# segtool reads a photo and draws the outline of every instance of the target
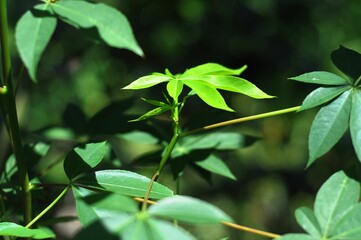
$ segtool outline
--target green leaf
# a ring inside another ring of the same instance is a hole
[[[125,218],[129,216],[124,213],[134,213],[138,211],[138,207],[136,202],[132,199],[126,196],[118,194],[110,193],[98,193],[82,188],[78,188],[74,187],[72,188],[76,203],[77,212],[80,222],[85,226],[87,226],[94,222],[100,219],[111,217],[119,217],[123,214]]]
[[[126,17],[114,8],[101,3],[92,3],[84,1],[57,1],[51,4],[53,11],[64,21],[78,27],[87,29],[95,27],[98,31],[100,36],[104,42],[113,47],[127,49],[141,56],[143,55],[143,52],[136,41],[131,27]]]
[[[352,105],[350,117],[350,129],[352,140],[353,145],[359,161],[361,161],[361,91],[359,90],[354,90],[352,96]]]
[[[155,100],[151,100],[143,98],[141,98],[142,100],[154,106],[162,107],[167,106],[168,106],[170,105],[161,101]]]
[[[247,64],[242,67],[238,69],[232,69],[228,68],[216,63],[207,63],[192,68],[185,71],[181,76],[182,77],[188,77],[206,75],[239,75],[247,68]]]
[[[349,117],[351,109],[351,103],[352,98],[350,96],[351,90],[345,92],[335,100],[328,105],[321,108],[321,109],[316,116],[312,124],[309,136],[309,144],[308,142],[309,153],[308,166],[312,164],[316,158],[320,157],[327,152],[336,144],[346,131],[348,127],[349,123]]]
[[[95,189],[117,193],[132,196],[140,197],[144,197],[150,181],[150,179],[146,177],[133,172],[122,170],[104,170],[100,171],[97,171],[93,174],[88,175],[80,178],[75,182],[76,185],[87,188]],[[153,185],[150,195],[150,198],[159,199],[172,196],[173,192],[168,188],[156,182]]]
[[[183,229],[178,226],[169,223],[164,221],[152,219],[149,219],[147,222],[152,233],[153,239],[160,240],[178,239],[179,240],[195,240],[195,238],[189,233]]]
[[[104,157],[107,151],[106,142],[102,142],[98,143],[90,143],[85,145],[85,147],[78,147],[73,150],[75,151],[70,152],[66,157],[64,161],[64,169],[69,179],[73,179],[80,174],[85,172],[96,167],[100,163]]]
[[[26,228],[20,225],[10,222],[1,222],[0,225],[0,235],[3,236],[25,237],[29,237],[31,238],[38,239],[55,238],[55,235],[51,230],[47,229],[32,229]]]
[[[318,88],[310,93],[304,100],[301,107],[298,111],[302,111],[308,109],[321,105],[333,99],[351,88],[351,86],[337,86],[335,87],[322,87]]]
[[[343,218],[338,222],[337,223],[334,228],[334,239],[360,239],[361,237],[361,203],[358,203],[348,210],[346,214],[344,214]]]
[[[131,120],[128,122],[133,122],[145,120],[159,115],[167,111],[171,110],[171,107],[168,105],[164,105],[166,106],[158,107],[149,111],[143,115],[136,119]]]
[[[45,11],[49,8],[49,4],[39,4],[31,10],[26,12],[20,19],[17,24],[15,30],[15,39],[18,50],[21,58],[28,71],[31,78],[36,83],[36,78],[37,68],[42,54],[49,42],[54,32],[56,27],[57,21],[55,17],[51,16]]]
[[[336,67],[348,76],[352,78],[352,80],[354,80],[358,79],[361,75],[361,54],[353,50],[341,46],[336,50],[331,53],[331,57],[332,61]]]
[[[270,98],[274,98],[274,96],[271,96],[265,93],[253,84],[246,80],[238,77],[230,76],[209,75],[209,76],[192,77],[184,78],[179,78],[184,82],[194,81],[199,82],[203,84],[207,84],[214,88],[238,93],[243,94],[250,97],[258,99]]]
[[[196,92],[196,93],[204,102],[212,107],[232,112],[235,111],[228,107],[224,99],[220,93],[213,87],[203,82],[199,81],[191,81],[189,80],[185,81],[184,79],[183,83],[189,87]]]
[[[307,232],[311,235],[317,237],[321,237],[321,230],[318,222],[312,210],[306,207],[301,207],[296,210],[295,215],[297,221],[300,226]]]
[[[167,87],[168,94],[177,102],[178,102],[178,98],[182,91],[183,87],[183,82],[177,79],[173,79],[168,82]]]
[[[206,170],[219,175],[229,178],[233,180],[236,180],[236,178],[227,166],[221,159],[216,156],[211,154],[206,159],[199,161],[195,161],[195,164]]]
[[[206,202],[194,198],[182,196],[175,196],[173,197],[167,198],[159,201],[156,205],[151,206],[148,211],[151,216],[157,216],[192,224],[204,224],[219,223],[225,221],[231,222],[233,220],[222,211],[216,207]]]
[[[159,141],[160,140],[148,132],[146,132],[138,130],[133,130],[133,131],[125,133],[119,134],[118,136],[125,140],[130,141],[135,143],[148,144],[157,144]]]
[[[123,88],[124,89],[130,89],[135,90],[148,88],[163,82],[167,82],[173,79],[173,78],[163,74],[155,73],[157,74],[154,74],[146,76],[139,78]]]
[[[315,237],[304,234],[286,234],[279,238],[276,239],[279,240],[322,240],[319,238],[315,238]]]
[[[206,149],[225,150],[233,150],[237,149],[242,146],[244,141],[244,137],[240,134],[235,132],[213,132],[211,133],[207,133],[192,135],[187,136],[180,139],[176,145],[172,153],[173,158],[187,154],[194,150]]]
[[[343,217],[345,212],[354,205],[358,202],[360,195],[360,188],[359,183],[346,175],[343,171],[339,171],[331,176],[321,187],[317,194],[314,207],[315,215],[320,225],[322,233],[322,236],[331,236],[335,228],[336,223]]]
[[[307,83],[321,84],[326,85],[341,85],[348,84],[347,80],[335,74],[329,72],[321,71],[313,71],[315,72],[306,73],[295,77],[289,78],[289,79]]]

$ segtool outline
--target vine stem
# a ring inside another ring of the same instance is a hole
[[[205,126],[197,129],[182,133],[181,136],[182,137],[202,132],[216,128],[223,127],[243,122],[255,120],[270,117],[287,113],[294,112],[300,109],[302,107],[300,106],[296,106],[294,107],[288,108],[275,111],[249,116],[235,119],[222,122],[210,125]]]
[[[281,237],[282,236],[274,233],[273,233],[256,229],[254,228],[248,227],[241,225],[229,222],[224,222],[221,222],[221,224],[234,229],[239,230],[257,235],[271,238],[273,239]],[[135,200],[142,203],[147,202],[147,204],[153,205],[157,203],[155,202],[137,197],[133,199]]]
[[[33,219],[24,227],[29,228],[36,222],[51,209],[54,205],[58,203],[61,198],[66,194],[70,186],[71,185],[68,185],[47,207]]]
[[[11,59],[10,48],[8,39],[9,35],[8,32],[7,9],[7,0],[0,0],[0,32],[1,54],[1,60],[3,75],[1,81],[2,88],[6,88],[6,91],[0,94],[0,108],[5,123],[16,160],[17,164],[19,177],[21,186],[24,209],[24,222],[26,226],[31,220],[32,216],[31,186],[28,175],[23,149],[18,120],[12,76],[11,69]]]

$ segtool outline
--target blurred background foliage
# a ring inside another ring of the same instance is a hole
[[[38,172],[46,166],[48,170],[40,173],[46,181],[61,182],[63,178],[61,159],[77,141],[108,139],[114,149],[109,155],[108,167],[125,167],[149,176],[156,165],[129,164],[137,158],[150,151],[156,151],[162,143],[147,135],[138,135],[130,139],[121,134],[135,130],[149,130],[167,140],[170,133],[165,117],[152,122],[132,123],[126,122],[150,109],[139,97],[162,100],[164,86],[136,92],[120,90],[127,84],[139,77],[154,71],[162,72],[166,68],[175,73],[206,62],[216,62],[226,66],[236,68],[247,64],[248,68],[242,76],[270,94],[279,98],[271,100],[257,100],[226,93],[227,101],[237,113],[233,114],[212,110],[199,101],[191,99],[185,109],[182,124],[189,122],[189,128],[204,124],[300,105],[303,99],[315,86],[288,81],[288,77],[315,70],[324,70],[339,73],[330,62],[329,54],[341,44],[357,51],[361,52],[361,30],[359,23],[361,12],[361,0],[228,0],[224,1],[204,0],[149,1],[143,0],[122,1],[106,0],[101,1],[117,8],[127,16],[132,26],[136,37],[145,53],[144,59],[124,50],[112,49],[102,45],[96,45],[75,29],[59,22],[54,36],[45,52],[39,67],[39,84],[33,84],[25,72],[19,83],[18,100],[21,125],[27,144],[51,138],[50,150],[45,159],[33,169]],[[315,111],[310,111],[275,117],[256,122],[240,124],[226,130],[236,131],[245,135],[244,147],[234,151],[222,151],[220,155],[230,167],[238,181],[213,176],[211,185],[196,174],[191,168],[187,168],[181,182],[181,193],[195,196],[215,204],[231,215],[238,223],[280,234],[300,230],[296,227],[293,215],[295,208],[303,205],[310,206],[317,189],[332,172],[356,162],[349,136],[345,137],[335,148],[305,171],[307,156],[307,137]],[[227,235],[232,239],[256,240],[264,238],[220,227],[191,229],[204,239],[219,239]],[[16,22],[26,9],[38,2],[13,0],[9,2],[12,33]],[[5,130],[1,129],[0,159],[2,166],[9,153]],[[165,171],[160,181],[173,187],[171,171]],[[13,45],[15,78],[22,67]],[[197,124],[191,125],[193,119]]]

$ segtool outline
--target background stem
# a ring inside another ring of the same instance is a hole
[[[0,31],[1,53],[1,61],[3,73],[1,84],[7,88],[6,94],[0,94],[0,107],[2,116],[6,126],[11,144],[13,149],[17,164],[20,183],[21,184],[24,209],[24,225],[28,224],[31,220],[32,209],[30,185],[29,178],[27,172],[26,162],[24,156],[21,136],[19,126],[14,93],[11,70],[11,57],[8,39],[9,37],[8,33],[7,10],[7,4],[6,0],[0,0]]]

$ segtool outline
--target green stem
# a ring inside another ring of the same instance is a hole
[[[0,0],[0,31],[1,53],[1,59],[3,74],[2,82],[3,88],[6,87],[6,92],[0,95],[0,107],[3,118],[8,131],[9,136],[17,163],[19,177],[22,190],[24,210],[24,222],[25,224],[29,223],[31,219],[32,209],[30,185],[26,164],[24,156],[22,143],[19,126],[14,93],[11,70],[11,57],[8,39],[7,5],[6,0]]]
[[[293,107],[285,109],[269,112],[250,116],[246,117],[239,118],[214,124],[210,125],[197,129],[182,133],[180,137],[182,137],[206,131],[211,129],[228,126],[231,125],[243,122],[255,120],[269,117],[283,114],[287,113],[294,112],[300,109],[301,106],[295,106],[297,107]]]
[[[49,205],[40,213],[24,227],[29,228],[36,222],[44,215],[53,207],[54,207],[67,192],[70,186],[69,184],[53,201],[50,205]]]

